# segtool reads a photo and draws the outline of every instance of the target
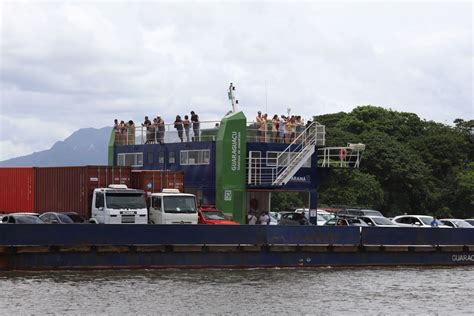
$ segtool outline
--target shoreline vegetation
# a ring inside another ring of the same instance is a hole
[[[400,112],[369,105],[357,107],[349,113],[342,112],[315,116],[315,120],[326,126],[327,146],[343,146],[347,143],[365,143],[366,147],[359,169],[331,169],[330,175],[319,188],[318,203],[320,207],[335,205],[346,205],[366,207],[379,210],[386,216],[393,216],[403,214],[427,214],[441,217],[474,218],[474,120],[455,119],[452,126],[436,122],[423,120],[413,113]],[[280,196],[276,198],[280,204],[304,203],[303,196],[295,195],[294,197]]]

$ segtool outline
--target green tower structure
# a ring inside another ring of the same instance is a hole
[[[216,204],[217,208],[224,212],[233,214],[233,220],[244,224],[246,221],[246,186],[245,182],[246,170],[246,147],[247,141],[246,118],[243,112],[235,112],[227,115],[221,120],[221,124],[218,132],[216,144]]]

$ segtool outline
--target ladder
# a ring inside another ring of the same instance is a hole
[[[314,153],[316,149],[316,146],[325,146],[325,126],[313,121],[295,140],[282,152],[277,157],[277,163],[272,173],[273,177],[272,186],[284,186],[306,162]]]

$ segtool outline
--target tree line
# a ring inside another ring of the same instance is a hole
[[[413,113],[400,112],[373,106],[359,106],[349,113],[342,112],[313,117],[317,121],[326,126],[326,146],[343,146],[347,143],[366,143],[359,169],[331,169],[331,174],[319,187],[318,206],[347,205],[375,208],[387,216],[393,216],[405,213],[412,214],[427,214],[445,217],[474,218],[474,120],[457,119],[450,125],[423,120]]]

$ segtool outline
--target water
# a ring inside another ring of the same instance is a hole
[[[238,270],[217,269],[207,270],[142,270],[34,272],[0,272],[0,314],[120,314],[221,314],[225,313],[240,314],[357,314],[474,314],[472,297],[474,290],[474,266],[450,268],[329,268],[305,269],[260,269]]]

